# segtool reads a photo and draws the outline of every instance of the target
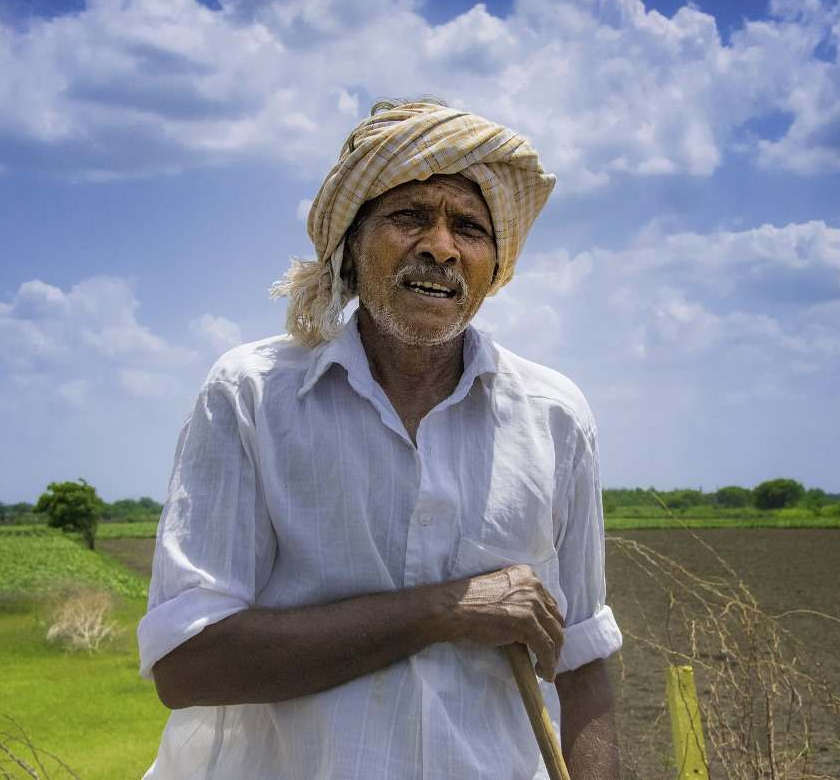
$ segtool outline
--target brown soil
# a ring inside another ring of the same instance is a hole
[[[104,539],[96,541],[97,549],[109,555],[134,572],[145,578],[151,578],[152,562],[155,545],[155,538],[142,538],[140,539]]]
[[[684,662],[650,646],[646,639],[684,650],[690,645],[671,598],[691,602],[693,597],[663,579],[659,568],[633,554],[624,540],[637,542],[672,559],[707,581],[718,578],[722,586],[743,598],[748,591],[766,616],[779,616],[779,627],[791,634],[782,641],[789,658],[796,654],[796,667],[826,681],[836,696],[840,691],[840,659],[836,651],[840,633],[840,622],[813,614],[840,615],[838,567],[840,560],[840,530],[723,529],[700,531],[631,531],[610,534],[607,544],[608,600],[626,637],[622,653],[610,662],[619,695],[619,719],[628,767],[624,777],[673,780],[676,775],[671,748],[670,722],[665,705],[665,671],[669,663]],[[840,778],[840,721],[836,712],[817,703],[811,714],[813,759],[810,770],[821,777]],[[721,659],[700,654],[693,662],[702,709],[716,681],[702,667],[721,668]],[[712,756],[711,777],[729,777]],[[801,727],[794,723],[789,731],[801,734]],[[813,612],[783,615],[792,610],[809,610]],[[738,591],[737,577],[747,591]],[[731,693],[734,708],[738,693]],[[745,777],[762,777],[758,771]],[[713,645],[717,638],[704,637]]]

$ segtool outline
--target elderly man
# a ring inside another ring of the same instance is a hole
[[[568,378],[512,354],[469,325],[485,297],[509,282],[527,232],[554,186],[526,139],[485,119],[431,102],[379,104],[351,135],[313,204],[307,225],[319,259],[296,264],[274,291],[289,296],[288,334],[235,348],[214,365],[179,440],[167,504],[160,524],[148,610],[139,628],[142,674],[153,676],[161,699],[173,711],[148,779],[279,780],[529,780],[546,775],[502,646],[516,641],[530,647],[573,779],[618,777],[612,696],[603,660],[621,645],[621,636],[605,600],[604,545],[595,425],[585,399]],[[359,309],[342,329],[342,310],[356,294]]]

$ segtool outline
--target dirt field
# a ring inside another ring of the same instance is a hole
[[[729,595],[742,603],[754,597],[755,607],[771,617],[795,610],[811,610],[778,618],[782,631],[790,632],[773,651],[778,662],[793,662],[793,689],[802,690],[800,674],[807,672],[827,680],[835,696],[840,692],[840,622],[816,616],[813,612],[840,616],[840,531],[832,530],[747,530],[669,531],[637,531],[610,534],[607,545],[608,599],[626,636],[622,654],[610,661],[619,697],[619,716],[626,763],[625,780],[673,780],[676,775],[671,749],[670,723],[665,705],[665,670],[668,664],[685,661],[651,646],[652,642],[685,652],[694,667],[702,705],[712,702],[716,691],[718,707],[732,703],[736,717],[755,718],[754,733],[749,735],[758,756],[766,749],[766,715],[762,690],[755,691],[755,713],[738,709],[737,696],[750,698],[733,684],[731,691],[715,681],[718,671],[761,679],[768,662],[762,654],[763,630],[771,622],[759,617],[749,634],[758,648],[756,657],[738,657],[741,635],[730,619],[738,610],[725,606]],[[810,777],[840,778],[840,717],[816,700],[808,714],[811,730]],[[100,541],[100,547],[139,573],[149,576],[154,539]],[[683,565],[688,572],[713,583],[724,598],[720,599],[682,571],[669,577],[656,559],[631,546],[636,542]],[[711,778],[785,777],[780,768],[755,766],[728,776],[712,758]],[[801,720],[794,716],[780,731],[802,735]],[[691,619],[697,618],[694,638],[682,623],[681,604]],[[720,624],[728,646],[714,650],[719,637],[708,626]],[[717,556],[725,560],[742,582],[742,589]],[[747,748],[731,746],[731,755],[748,753]],[[783,707],[776,715],[777,724],[788,714]],[[781,697],[794,695],[781,684]],[[788,775],[791,779],[805,776],[801,773]],[[794,737],[791,751],[799,744]],[[679,590],[688,581],[689,590]],[[752,608],[748,615],[761,614]]]
[[[146,578],[151,578],[152,562],[155,544],[155,538],[141,538],[139,539],[101,539],[96,542],[97,549],[113,557],[128,568]]]
[[[700,603],[691,593],[681,592],[676,580],[664,577],[660,568],[627,546],[634,541],[675,560],[705,580],[720,581],[723,593],[745,600],[747,591],[753,595],[759,609],[770,616],[780,616],[794,609],[840,615],[840,532],[829,530],[750,530],[666,531],[640,531],[611,534],[607,547],[608,599],[626,636],[621,658],[611,660],[621,698],[619,712],[629,770],[625,776],[674,779],[673,757],[662,746],[670,746],[670,722],[664,707],[666,666],[682,660],[651,647],[647,639],[682,650],[692,657],[702,705],[709,702],[717,672],[739,671],[748,677],[757,677],[762,668],[762,629],[771,622],[760,617],[755,623],[758,656],[738,659],[738,651],[721,651],[715,631],[710,631]],[[793,687],[803,688],[797,673],[807,671],[828,681],[835,697],[840,690],[840,659],[836,650],[840,636],[840,623],[807,612],[779,617],[779,626],[792,637],[783,636],[776,655],[789,661],[794,658]],[[811,713],[812,776],[840,778],[840,719],[835,711],[816,703]],[[740,638],[729,617],[738,610],[725,611],[725,599],[708,598],[715,603],[711,624],[721,620],[730,648]],[[679,602],[688,603],[688,612],[698,619],[695,651],[679,617]],[[737,715],[739,698],[745,696],[734,687],[717,686],[723,707],[729,702]],[[767,768],[766,775],[755,767],[739,777],[786,776],[778,768]],[[765,713],[757,712],[753,739],[760,746],[767,746],[760,728]],[[740,578],[746,590],[740,590],[716,556],[723,558]],[[802,734],[802,724],[794,717],[789,727],[780,725],[778,730]],[[763,707],[763,690],[754,690],[756,709]],[[712,760],[712,777],[728,777]],[[780,709],[775,720],[781,724],[784,713]],[[702,586],[694,584],[694,591],[702,593]]]

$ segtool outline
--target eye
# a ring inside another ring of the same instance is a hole
[[[484,227],[484,226],[472,220],[466,219],[460,219],[457,224],[458,229],[468,235],[479,236],[489,236],[488,232]]]
[[[401,224],[416,225],[423,225],[427,220],[425,215],[418,211],[410,209],[405,209],[392,212],[389,216],[390,219]]]

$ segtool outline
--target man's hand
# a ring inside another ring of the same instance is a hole
[[[497,646],[518,642],[525,644],[537,654],[539,675],[551,681],[563,638],[562,620],[556,603],[528,565],[515,565],[486,575],[398,591],[358,596],[327,604],[279,610],[256,608],[244,610],[209,626],[174,649],[154,665],[153,672],[160,699],[171,708],[280,701],[331,688],[405,658],[434,643],[469,639],[484,645]]]
[[[467,639],[484,645],[499,646],[518,642],[527,645],[537,656],[537,674],[549,682],[553,681],[563,639],[564,618],[560,615],[558,604],[529,566],[522,564],[508,567],[495,572],[445,584],[455,599],[453,614],[460,635],[454,638]]]

